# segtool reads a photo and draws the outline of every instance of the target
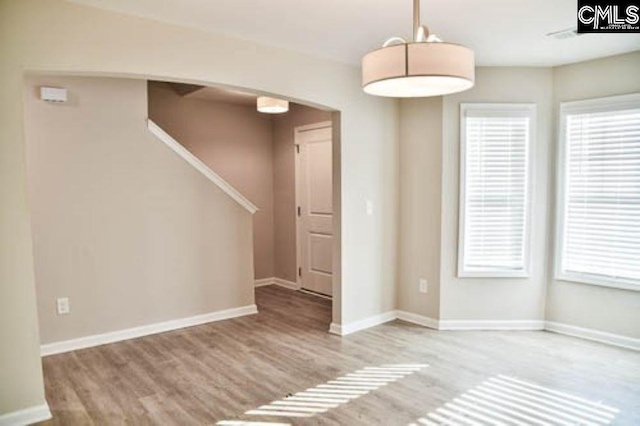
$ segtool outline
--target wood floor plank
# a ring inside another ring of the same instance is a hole
[[[257,288],[256,297],[259,314],[43,358],[46,396],[54,417],[45,425],[97,425],[124,424],[183,425],[214,424],[218,421],[235,419],[303,425],[406,425],[414,422],[489,379],[501,374],[612,406],[620,410],[612,424],[640,425],[640,353],[546,332],[488,332],[436,331],[397,321],[343,337],[328,334],[332,303],[328,300],[273,286]],[[369,366],[408,363],[429,364],[426,368],[371,391],[367,394],[311,417],[284,417],[244,414],[249,411]]]

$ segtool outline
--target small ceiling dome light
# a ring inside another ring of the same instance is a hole
[[[420,0],[413,0],[413,42],[407,42],[399,37],[393,37],[386,41],[381,48],[368,53],[362,59],[362,75],[363,91],[372,95],[390,97],[424,97],[446,95],[470,89],[474,84],[475,74],[474,51],[464,46],[444,42],[434,35],[429,35],[428,29],[420,24]]]
[[[257,110],[262,113],[275,114],[284,113],[289,110],[289,101],[268,97],[262,96],[257,98]]]

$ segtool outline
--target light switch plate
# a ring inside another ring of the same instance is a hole
[[[426,279],[421,278],[420,280],[419,278],[419,292],[424,293],[428,293],[428,283]]]

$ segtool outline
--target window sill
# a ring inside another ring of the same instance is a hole
[[[522,279],[530,278],[530,274],[525,271],[458,271],[457,278],[524,278]]]
[[[634,283],[630,281],[619,280],[611,278],[599,277],[590,275],[572,274],[563,273],[555,275],[555,279],[558,281],[570,282],[574,283],[592,285],[603,287],[626,290],[636,291],[640,292],[640,283]]]

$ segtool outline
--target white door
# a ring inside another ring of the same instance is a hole
[[[332,197],[332,133],[331,122],[296,128],[296,191],[298,207],[298,224],[297,228],[298,248],[298,283],[301,288],[326,295],[332,295],[332,269],[333,231],[332,218],[333,214]]]

